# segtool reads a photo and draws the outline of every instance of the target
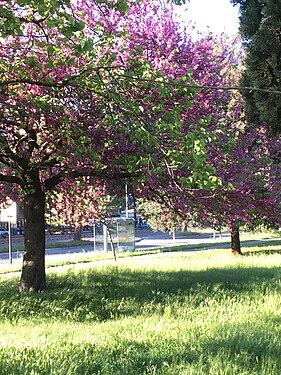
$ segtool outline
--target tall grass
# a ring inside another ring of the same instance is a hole
[[[247,248],[245,257],[235,258],[230,255],[229,249],[191,252],[159,253],[148,256],[119,259],[115,264],[90,267],[82,270],[73,266],[66,271],[58,273],[54,270],[48,274],[48,291],[40,294],[16,294],[17,280],[13,278],[1,280],[0,297],[0,375],[45,374],[92,374],[132,375],[145,374],[191,374],[234,375],[238,374],[277,375],[281,374],[281,277],[280,273],[281,259],[281,245],[269,245],[268,246]]]

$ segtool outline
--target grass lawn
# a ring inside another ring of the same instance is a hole
[[[120,258],[116,263],[93,263],[82,269],[72,265],[66,271],[48,270],[48,292],[36,294],[17,294],[18,277],[1,279],[0,298],[0,375],[89,374],[135,375],[142,374],[205,375],[209,374],[218,375],[277,375],[281,374],[281,243],[273,242],[259,246],[243,248],[246,256],[239,258],[232,257],[229,249],[221,249],[191,252],[156,252],[148,256]]]

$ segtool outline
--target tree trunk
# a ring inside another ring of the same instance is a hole
[[[19,292],[27,292],[32,291],[36,292],[46,290],[45,257],[45,193],[40,189],[34,189],[35,191],[31,193],[27,193],[24,198],[24,212],[25,222],[24,243],[25,247],[23,261],[22,271],[19,288]]]
[[[239,228],[237,225],[233,224],[230,226],[231,242],[231,246],[232,254],[236,256],[244,254],[241,252],[241,248],[239,232]]]
[[[108,226],[106,226],[106,228],[107,234],[110,240],[111,249],[113,253],[115,261],[117,261],[116,253],[114,244],[113,239]]]
[[[176,231],[174,227],[172,231],[173,237],[173,246],[177,245],[176,244]]]
[[[74,232],[74,240],[81,240],[82,236],[82,225],[77,225],[76,227],[75,225]]]

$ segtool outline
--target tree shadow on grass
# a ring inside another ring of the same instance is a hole
[[[195,308],[211,297],[217,300],[227,297],[232,298],[238,295],[247,294],[260,289],[261,294],[269,290],[276,290],[281,293],[280,280],[280,268],[232,268],[228,269],[214,268],[201,271],[180,270],[171,272],[151,270],[134,270],[122,267],[104,267],[100,269],[93,268],[77,272],[70,271],[64,274],[52,274],[48,276],[48,291],[43,293],[25,294],[16,294],[17,283],[6,280],[1,282],[0,295],[0,319],[18,320],[25,316],[29,318],[68,320],[81,322],[88,321],[100,321],[128,316],[134,316],[155,311],[156,308],[160,314],[166,305],[187,303]]]
[[[266,241],[260,240],[246,240],[241,242],[241,249],[243,254],[247,256],[262,255],[281,254],[281,241],[279,240],[273,241],[275,240]],[[160,251],[164,253],[169,252],[178,252],[176,251],[191,252],[203,250],[223,249],[221,248],[231,249],[231,241],[225,241],[223,242],[218,242],[216,243],[212,242],[200,243],[196,245],[182,245],[167,247],[160,249]],[[255,248],[257,250],[253,251],[247,250],[251,248]],[[277,245],[279,248],[276,249]]]
[[[121,340],[112,341],[110,345],[87,342],[67,346],[63,352],[53,352],[51,358],[57,365],[56,374],[87,374],[126,375],[157,374],[227,374],[231,375],[250,374],[261,374],[273,375],[281,373],[280,343],[268,332],[264,329],[261,322],[253,327],[245,323],[239,324],[228,323],[222,325],[214,321],[214,330],[207,335],[200,333],[196,339],[181,333],[179,337],[164,338],[158,337],[156,342],[145,337],[141,339],[123,337]],[[50,360],[48,348],[35,348],[31,346],[24,349],[31,354],[23,357],[17,354],[11,362],[11,348],[8,355],[2,356],[1,363],[2,368],[6,370],[5,374],[13,374],[30,373],[35,370],[31,357],[36,364],[40,360],[42,373],[46,374],[53,373],[52,363]],[[22,372],[18,371],[19,367]]]
[[[258,256],[263,255],[267,256],[268,255],[281,254],[281,244],[277,243],[269,243],[263,242],[265,243],[248,245],[247,248],[255,247],[255,251],[247,250],[246,249],[245,255],[248,256]],[[275,248],[278,246],[280,248]]]

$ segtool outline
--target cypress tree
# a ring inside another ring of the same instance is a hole
[[[264,122],[268,127],[273,135],[281,134],[281,0],[231,0],[232,3],[240,6],[240,31],[245,52],[245,69],[241,81],[241,86],[253,87],[280,91],[280,94],[273,92],[255,91],[244,91],[245,107],[246,119],[249,126],[255,126],[259,123]]]

